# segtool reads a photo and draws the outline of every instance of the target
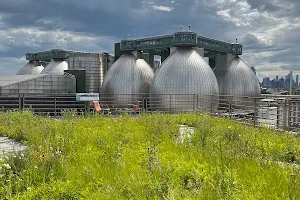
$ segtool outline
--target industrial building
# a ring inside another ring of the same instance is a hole
[[[38,75],[27,75],[5,76],[0,76],[0,92],[1,96],[9,95],[30,94],[71,94],[76,93],[76,81],[75,76],[70,74],[60,75],[53,75],[42,74]]]
[[[219,101],[219,95],[226,96],[236,96],[259,97],[261,94],[258,80],[253,72],[238,55],[242,55],[242,45],[237,43],[228,43],[200,36],[191,31],[182,31],[173,34],[146,38],[122,40],[120,43],[115,44],[115,58],[117,61],[111,68],[115,71],[120,71],[124,68],[133,69],[136,62],[125,62],[119,63],[117,58],[122,59],[122,55],[127,54],[134,55],[136,60],[141,59],[145,59],[151,67],[155,69],[155,74],[149,90],[143,92],[148,94],[150,100],[151,108],[158,110],[180,111],[195,110],[199,110],[204,104],[210,108],[216,108]],[[120,94],[125,95],[132,95],[136,90],[127,90],[128,83],[123,81],[122,76],[130,77],[134,81],[130,83],[130,87],[136,87],[140,84],[135,77],[136,75],[130,70],[126,70],[125,72],[117,74],[113,80],[119,84],[111,84],[112,89],[104,91],[104,95],[109,96]],[[154,62],[154,56],[161,56],[161,65],[157,68],[157,63]],[[204,56],[209,58],[209,64],[204,60]],[[250,99],[247,104],[252,104]],[[210,96],[209,100],[204,98]],[[239,98],[234,100],[241,100]]]
[[[57,94],[83,92],[92,93],[101,93],[101,88],[103,81],[104,75],[115,59],[107,53],[91,53],[68,51],[60,49],[53,49],[53,50],[41,52],[32,52],[26,54],[26,58],[29,62],[24,67],[19,70],[15,76],[0,76],[1,95],[18,94],[20,93],[25,94]]]
[[[153,37],[134,39],[127,39],[115,44],[115,53],[114,57],[106,53],[93,53],[79,52],[56,49],[40,52],[31,52],[26,54],[27,64],[18,71],[17,75],[8,77],[0,76],[1,95],[8,94],[47,94],[51,96],[55,94],[94,93],[99,93],[100,97],[107,98],[111,105],[118,107],[125,107],[143,99],[148,99],[145,103],[155,110],[163,110],[182,111],[199,109],[204,103],[211,109],[218,109],[219,95],[226,96],[239,96],[256,97],[260,96],[259,82],[254,73],[238,55],[242,55],[242,45],[238,43],[228,43],[200,36],[191,31],[181,31],[173,34]],[[154,60],[155,56],[160,56],[162,62]],[[204,61],[204,57],[208,57],[209,62]]]

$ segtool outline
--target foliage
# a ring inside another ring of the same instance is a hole
[[[116,117],[107,117],[99,115],[77,116],[66,112],[61,119],[53,119],[49,117],[38,117],[28,111],[0,113],[0,134],[8,136],[24,143],[27,147],[26,152],[22,152],[2,158],[0,162],[0,198],[5,199],[177,199],[300,199],[300,168],[300,139],[287,132],[276,132],[266,128],[245,126],[226,119],[219,119],[197,114],[183,115],[170,115],[150,114],[134,117],[127,115]],[[179,141],[179,125],[194,127],[194,134]]]

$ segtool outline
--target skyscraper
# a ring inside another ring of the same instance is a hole
[[[299,75],[296,75],[296,79],[295,88],[298,88],[299,84],[298,80],[299,82]]]

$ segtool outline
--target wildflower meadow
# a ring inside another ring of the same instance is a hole
[[[59,119],[37,116],[28,111],[0,113],[0,135],[15,139],[27,146],[26,151],[22,151],[12,154],[2,156],[0,162],[0,199],[132,199],[254,199],[300,199],[300,139],[287,132],[280,132],[262,127],[255,127],[239,124],[229,119],[220,119],[198,114],[180,114],[176,115],[156,114],[142,114],[138,116],[123,115],[118,117],[97,115],[77,116],[67,112]]]

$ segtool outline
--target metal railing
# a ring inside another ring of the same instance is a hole
[[[232,118],[240,122],[250,124],[255,126],[260,125],[271,127],[279,130],[300,131],[300,95],[292,96],[264,95],[260,97],[243,97],[225,96],[176,94],[158,94],[150,96],[146,94],[118,94],[105,97],[100,96],[99,102],[100,106],[100,113],[111,115],[115,115],[123,113],[150,113],[154,112],[175,114],[176,113],[205,113],[212,116]],[[0,96],[0,108],[2,111],[15,110],[20,110],[29,109],[38,114],[56,116],[60,116],[63,111],[68,110],[72,110],[79,113],[83,113],[94,111],[92,102],[80,102],[76,101],[76,94],[55,94],[51,95],[47,94],[22,94],[18,95],[12,95]]]
[[[41,94],[21,94],[19,95],[12,95],[0,96],[0,111],[19,110],[26,110],[24,109],[30,110],[38,114],[43,115],[59,116],[63,111],[73,110],[79,112],[87,112],[87,105],[83,102],[77,102],[75,94],[55,94],[51,95]]]

